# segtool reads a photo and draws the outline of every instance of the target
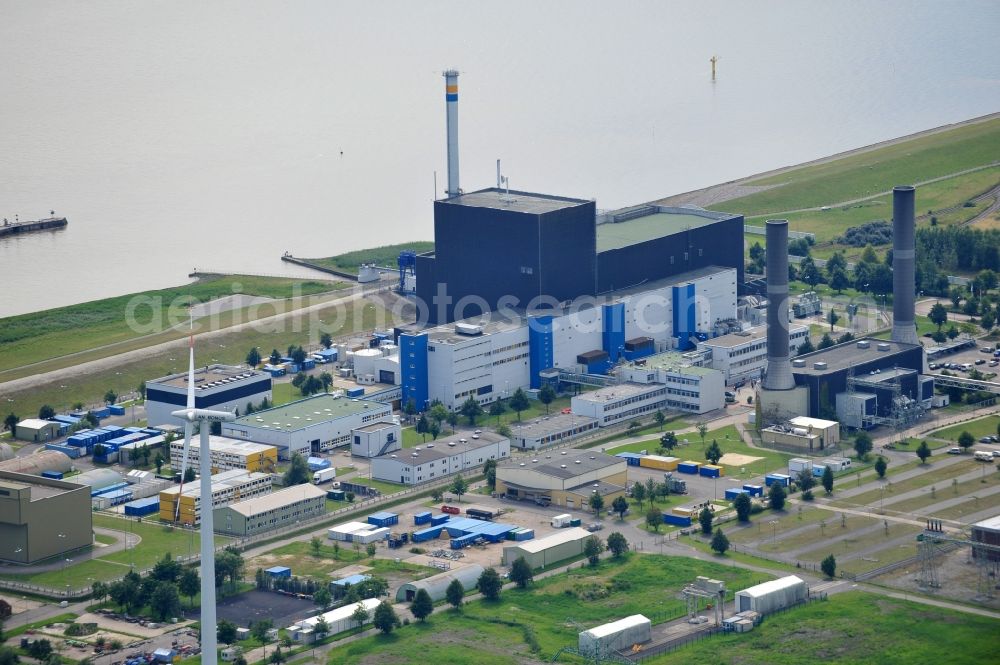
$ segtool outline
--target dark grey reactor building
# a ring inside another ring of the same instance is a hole
[[[542,305],[536,299],[545,297],[550,304],[607,293],[710,266],[735,266],[740,284],[743,278],[743,216],[691,208],[641,206],[598,218],[595,201],[492,188],[435,201],[435,252],[416,257],[417,292],[420,323],[441,324],[503,308],[521,309]]]
[[[92,545],[93,541],[90,487],[71,482],[0,470],[0,560],[29,564],[59,556]]]

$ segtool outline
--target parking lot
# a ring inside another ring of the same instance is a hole
[[[939,355],[928,361],[928,367],[932,373],[939,373],[944,369],[961,374],[970,370],[961,368],[966,365],[970,368],[974,368],[985,374],[1000,372],[1000,359],[994,355],[996,351],[984,343],[975,346],[971,346],[953,353]]]

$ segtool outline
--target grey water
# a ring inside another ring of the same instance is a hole
[[[602,210],[639,203],[1000,110],[1000,3],[992,2],[628,2],[289,2],[103,1],[82,3],[0,0],[0,217],[35,219],[54,211],[70,220],[68,229],[0,240],[0,317],[186,282],[192,269],[295,275],[310,274],[280,261],[283,252],[313,258],[400,241],[432,238],[432,200],[445,189],[445,111],[442,69],[459,68],[461,186],[467,191],[494,185],[497,158],[513,188],[596,200]],[[719,56],[717,81],[711,82],[709,57]]]

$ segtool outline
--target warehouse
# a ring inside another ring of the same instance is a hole
[[[234,469],[211,476],[213,508],[219,508],[240,501],[270,493],[272,484],[269,474]],[[183,485],[183,492],[181,496],[181,486],[173,486],[160,493],[160,520],[174,522],[176,514],[180,523],[188,525],[200,524],[201,500],[200,481]],[[180,505],[179,513],[177,509],[178,500]]]
[[[474,438],[461,438],[449,441],[443,440],[376,457],[371,459],[371,474],[375,479],[414,485],[453,474],[466,469],[481,468],[488,459],[504,460],[510,457],[510,440],[492,432],[482,432]]]
[[[578,647],[580,654],[590,658],[604,659],[615,651],[622,651],[630,649],[633,645],[645,643],[651,640],[651,621],[643,615],[633,615],[617,621],[597,626],[593,628],[579,633],[578,638]]]
[[[563,440],[597,429],[599,423],[593,418],[572,414],[557,414],[549,416],[543,416],[529,421],[517,422],[510,424],[511,434],[511,446],[522,450],[529,449],[536,450],[544,446],[551,445]]]
[[[14,438],[25,441],[39,443],[49,441],[58,438],[61,425],[57,422],[38,419],[25,419],[18,422],[15,427]]]
[[[699,342],[697,353],[698,363],[702,365],[722,372],[726,384],[730,385],[749,379],[759,379],[763,373],[767,363],[766,326],[758,326],[742,331],[726,334]],[[797,348],[808,338],[808,327],[797,324],[790,324],[788,328],[789,332],[789,348],[792,355],[796,354]]]
[[[700,414],[725,407],[725,382],[723,373],[714,369],[694,365],[681,353],[675,351],[657,354],[634,361],[620,368],[620,375],[625,381],[636,384],[659,384],[665,386],[666,392],[662,408]]]
[[[272,399],[271,378],[267,373],[236,367],[215,364],[195,370],[195,408],[210,409],[241,413],[245,413],[249,405]],[[145,404],[148,426],[153,427],[164,425],[184,425],[183,421],[171,414],[187,405],[188,373],[184,372],[146,381],[146,399]]]
[[[215,509],[214,514],[215,531],[242,537],[251,536],[276,529],[323,514],[325,510],[326,492],[309,483],[293,486]]]
[[[31,455],[15,458],[0,462],[0,471],[28,474],[38,476],[47,471],[61,473],[69,473],[73,467],[71,458],[62,452],[50,450],[44,450]]]
[[[623,421],[637,419],[664,408],[668,389],[662,384],[621,383],[621,384],[574,396],[571,401],[571,407],[574,414],[595,418],[601,427],[612,425]]]
[[[311,454],[330,450],[339,446],[350,446],[352,439],[352,431],[370,423],[391,421],[392,410],[390,405],[367,400],[345,398],[335,394],[321,394],[242,417],[222,425],[222,435],[234,439],[252,441],[277,447],[280,460],[288,459],[296,452],[307,458]]]
[[[510,462],[498,465],[496,473],[496,493],[510,498],[573,508],[585,508],[595,490],[604,497],[606,507],[618,496],[623,495],[627,484],[627,463],[625,459],[593,451],[570,449],[547,455],[543,458],[518,463]]]
[[[4,544],[0,552],[0,560],[23,564],[29,564],[63,555],[93,545],[92,518],[89,488],[69,481],[51,479],[7,471],[0,471],[0,543]]]
[[[301,621],[294,625],[289,626],[288,630],[293,640],[308,643],[313,642],[316,638],[314,631],[321,615],[328,627],[327,635],[334,635],[356,627],[356,623],[352,617],[358,607],[362,607],[368,612],[369,622],[380,602],[378,599],[365,599]]]
[[[374,457],[397,451],[402,448],[401,426],[397,423],[391,422],[376,422],[352,430],[353,441],[351,448],[351,455],[363,457]]]
[[[273,472],[278,460],[278,452],[276,447],[247,441],[239,441],[226,437],[211,435],[208,440],[211,453],[211,465],[213,473],[233,469],[240,469],[252,472]],[[183,438],[170,443],[170,464],[173,469],[179,470],[182,465],[184,443]],[[196,469],[200,468],[200,437],[193,437],[190,442],[188,452],[188,466]]]
[[[480,577],[484,571],[483,565],[471,564],[460,567],[457,567],[442,573],[420,580],[405,583],[398,588],[395,598],[397,602],[412,602],[417,592],[421,589],[426,590],[434,603],[445,599],[448,586],[456,580],[461,583],[465,591],[469,591],[475,588]]]
[[[95,468],[72,477],[71,481],[78,484],[90,486],[92,496],[104,493],[104,492],[123,488],[128,484],[123,475],[112,469],[106,468]]]
[[[510,567],[519,557],[523,557],[532,569],[542,569],[548,566],[554,565],[567,559],[582,555],[584,549],[585,541],[593,535],[586,530],[578,527],[570,527],[561,529],[549,536],[536,540],[525,541],[518,544],[504,547],[503,554],[503,564]]]
[[[805,582],[796,576],[788,576],[760,584],[735,593],[735,604],[737,612],[744,612],[750,610],[763,614],[775,612],[805,601],[808,595],[808,588]]]

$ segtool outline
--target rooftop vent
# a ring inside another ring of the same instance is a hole
[[[828,362],[818,361],[813,364],[814,369],[821,370],[825,370],[828,366]]]
[[[539,460],[537,458],[535,459],[531,459],[532,463],[538,463]]]
[[[432,442],[431,444],[427,444],[426,447],[427,448],[429,449],[434,447],[434,445]]]
[[[796,367],[801,368],[806,366],[806,360],[802,359],[794,359],[792,362],[793,367]]]
[[[411,457],[417,457],[419,456],[417,452],[413,452],[412,454],[411,452]]]
[[[559,468],[565,469],[568,467],[564,464],[559,466],[561,467]]]
[[[449,442],[448,445],[449,447],[453,447],[457,445],[456,444],[455,442]]]
[[[867,349],[870,348],[870,342],[866,340],[861,340],[857,342],[857,348],[863,349]]]
[[[581,464],[581,461],[579,460],[575,460],[574,464]]]
[[[565,456],[566,455],[568,454],[567,451],[561,451],[561,453],[560,454]]]
[[[882,352],[891,350],[891,345],[887,343],[880,343],[878,344],[877,345],[877,350]]]

